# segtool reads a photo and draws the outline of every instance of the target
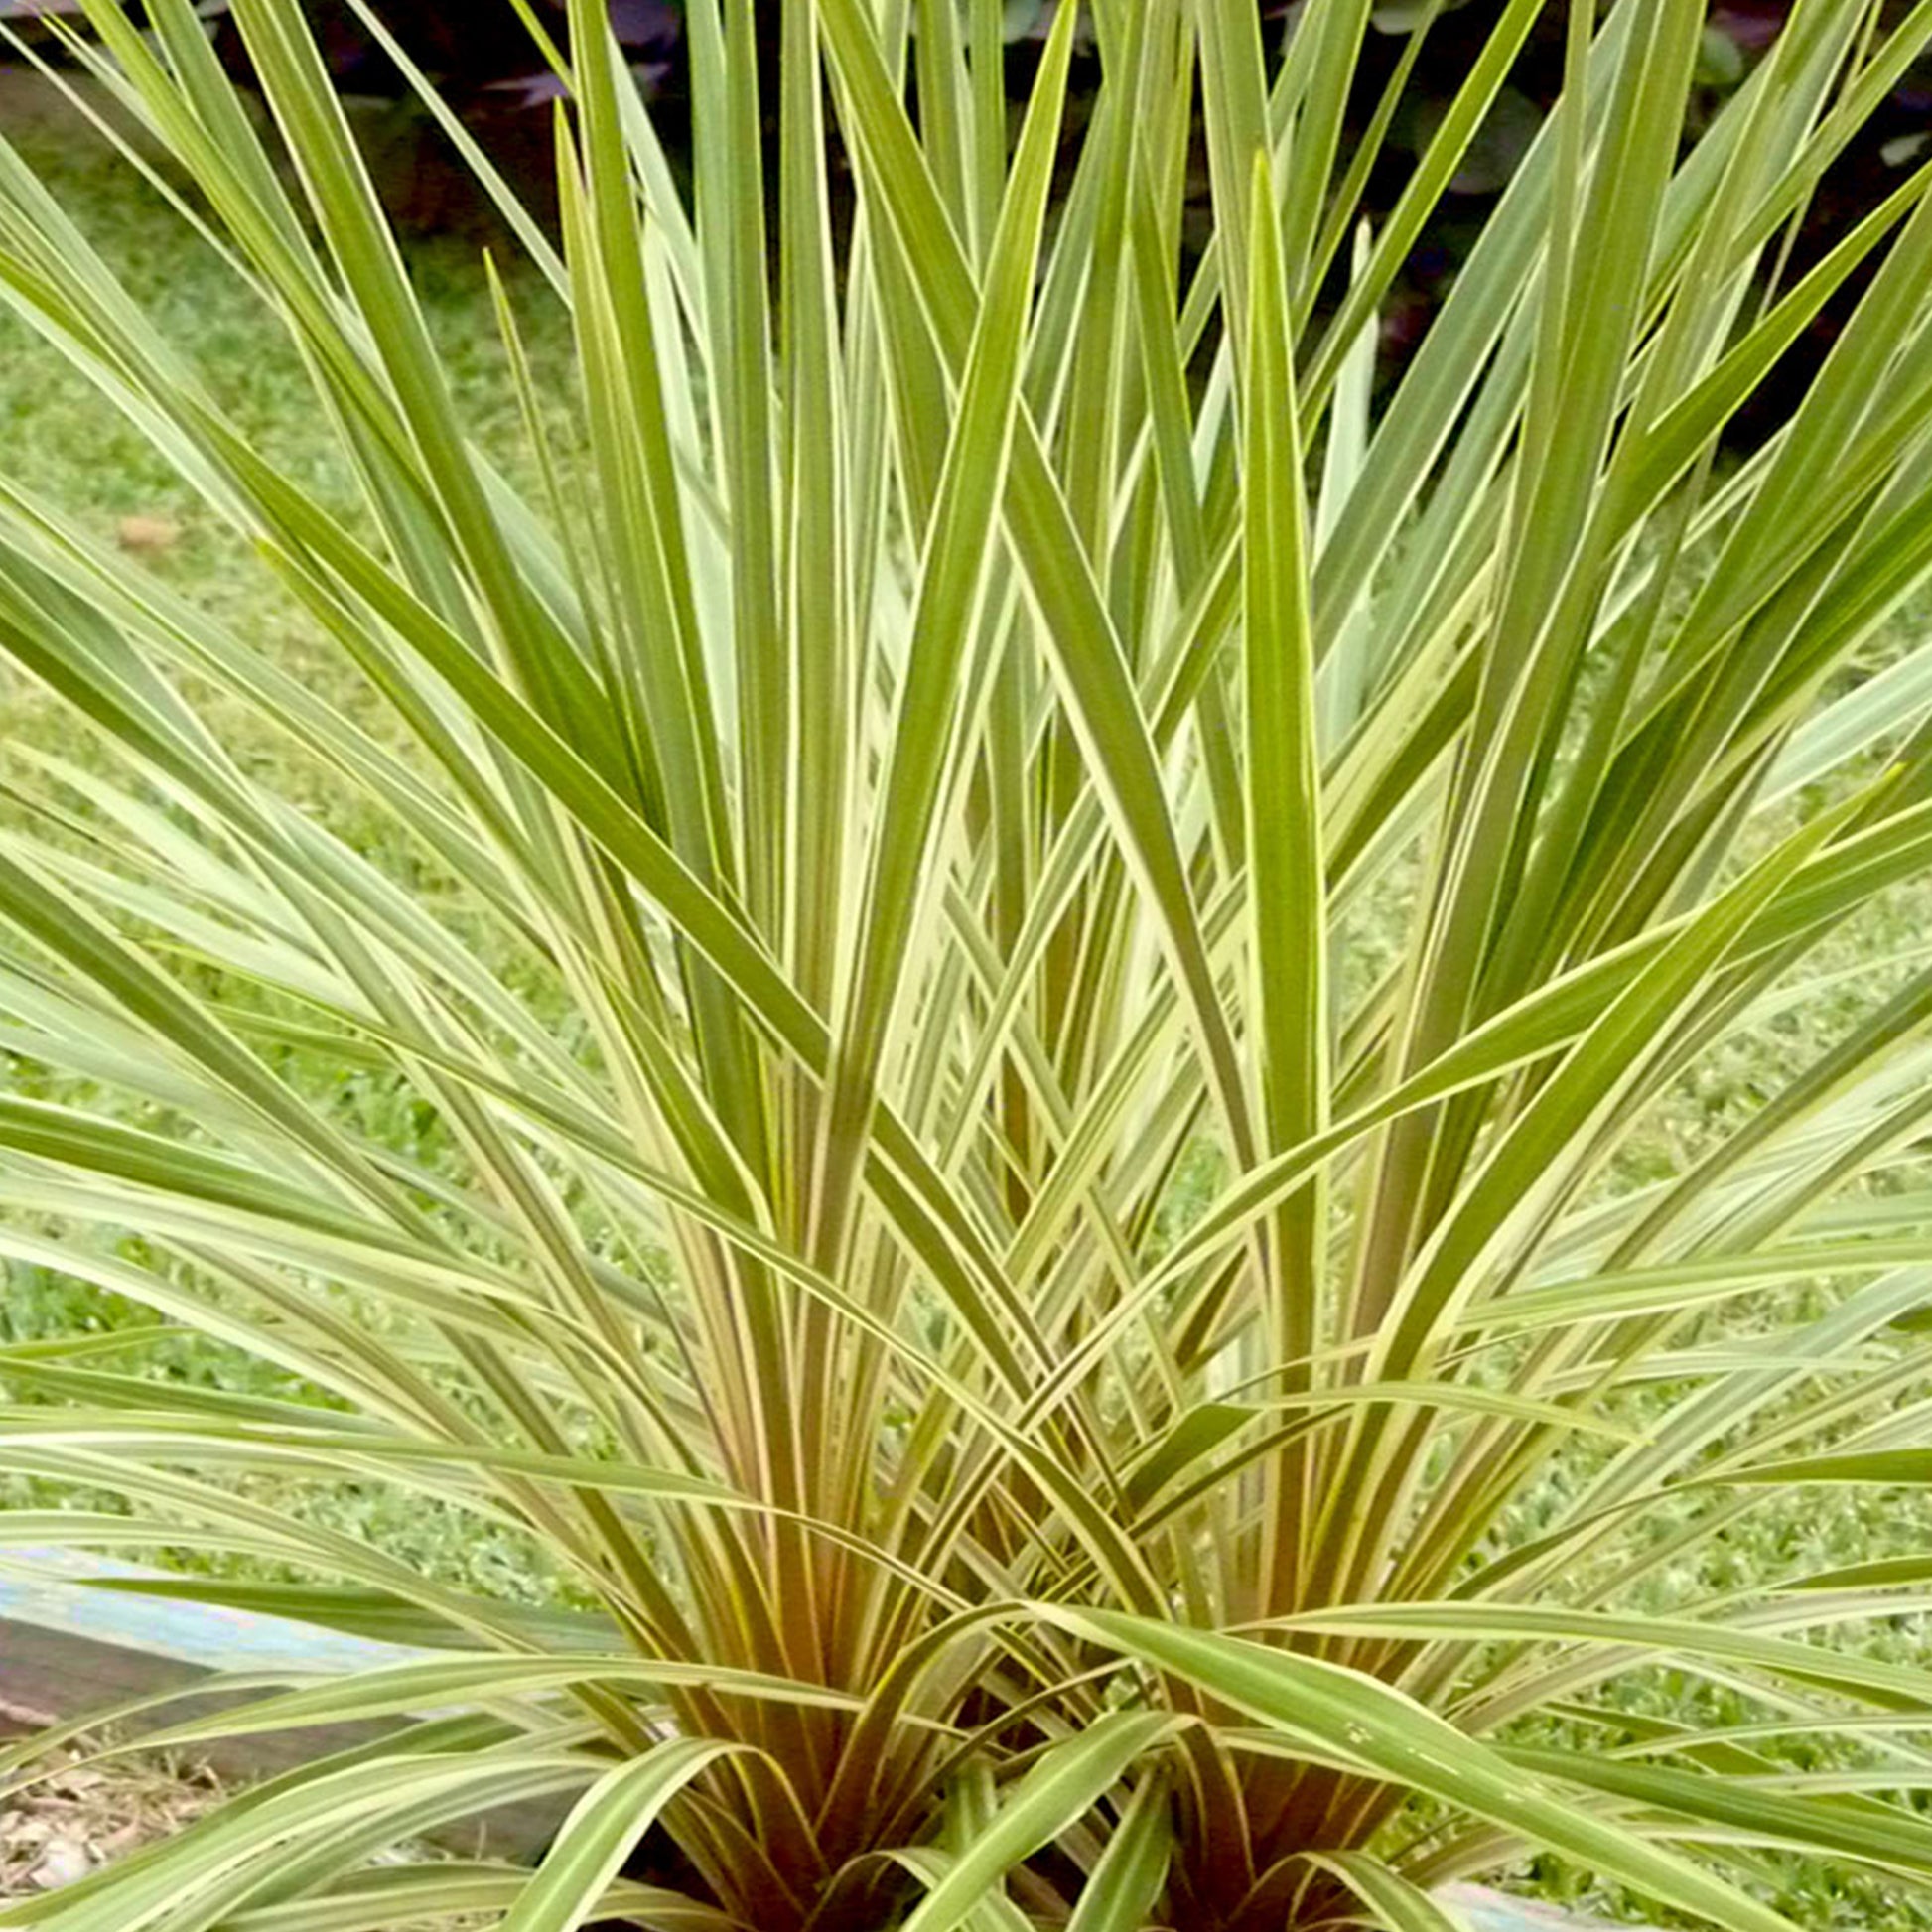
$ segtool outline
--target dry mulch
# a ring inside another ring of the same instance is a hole
[[[133,1755],[100,1765],[86,1762],[97,1747],[81,1742],[55,1751],[31,1769],[37,1780],[25,1788],[0,1795],[0,1901],[29,1897],[72,1883],[140,1846],[176,1832],[219,1801],[224,1789],[207,1769],[159,1757]]]
[[[0,1780],[0,1903],[38,1896],[74,1882],[115,1860],[181,1830],[223,1800],[234,1788],[208,1768],[164,1754],[131,1752],[103,1763],[89,1762],[101,1748],[100,1740],[83,1738],[49,1753],[25,1771],[37,1781],[20,1790],[4,1789],[13,1779]],[[0,1743],[29,1734],[47,1721],[0,1703]],[[433,1860],[446,1856],[427,1846],[413,1846],[391,1858]],[[485,1921],[438,1919],[438,1932],[480,1927]]]

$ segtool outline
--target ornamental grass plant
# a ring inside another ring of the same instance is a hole
[[[531,266],[496,288],[530,458],[516,482],[473,441],[297,0],[234,0],[268,121],[214,62],[189,0],[88,0],[80,59],[122,99],[177,210],[285,330],[358,495],[344,503],[265,460],[16,151],[0,144],[0,294],[163,454],[335,653],[328,679],[0,480],[0,650],[87,732],[86,759],[15,747],[0,851],[0,1042],[24,1077],[0,1097],[0,1256],[119,1295],[277,1371],[281,1395],[148,1375],[98,1333],[0,1347],[0,1470],[105,1500],[0,1517],[7,1545],[215,1552],[231,1570],[168,1587],[392,1639],[417,1655],[341,1681],[240,1681],[243,1711],[163,1723],[156,1743],[412,1713],[423,1721],[241,1793],[164,1843],[0,1920],[60,1932],[362,1932],[471,1912],[518,1932],[609,1922],[683,1932],[1268,1932],[1464,1927],[1443,1884],[1549,1861],[1690,1925],[1790,1932],[1777,1874],[1798,1857],[1916,1901],[1932,1876],[1932,1676],[1915,1649],[1932,1549],[1909,1525],[1932,1468],[1932,1202],[1918,1146],[1932,1112],[1932,971],[1920,946],[1860,951],[1861,917],[1932,862],[1932,655],[1884,627],[1932,567],[1932,176],[1922,166],[1801,279],[1780,250],[1826,169],[1932,39],[1932,10],[1807,0],[1717,114],[1691,118],[1701,0],[1573,7],[1564,91],[1409,366],[1378,395],[1378,309],[1542,10],[1511,0],[1384,219],[1356,214],[1426,34],[1364,128],[1349,113],[1369,0],[1311,0],[1279,61],[1249,0],[1109,0],[1060,8],[1021,124],[1009,126],[998,0],[785,0],[779,96],[761,95],[752,0],[691,0],[694,177],[687,199],[592,0],[575,0],[559,72],[557,231],[529,218],[453,117],[448,124]],[[381,1487],[541,1549],[554,1600],[473,1592],[274,1499],[261,1477]],[[1698,1069],[1819,1000],[1844,1019],[1659,1173],[1646,1136]],[[1903,1538],[1865,1564],[1735,1575],[1736,1540],[1855,1484],[1881,1490]],[[568,1811],[540,1864],[370,1865],[384,1850],[491,1805],[548,1798]],[[1859,300],[1789,423],[1741,463],[1719,440],[1827,301]],[[534,279],[570,318],[572,392],[538,383],[517,310]],[[353,811],[291,796],[244,734],[290,741]],[[403,1148],[317,1070],[352,1071],[434,1132]],[[1190,170],[1206,166],[1212,239],[1183,252]],[[1084,126],[1062,114],[1075,52],[1102,71]],[[1660,1672],[1693,1690],[1682,1722],[1642,1708]]]

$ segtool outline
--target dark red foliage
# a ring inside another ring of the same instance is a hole
[[[543,92],[534,84],[548,76],[514,8],[505,0],[390,0],[380,9],[382,19],[407,54],[459,102],[481,92],[530,90],[533,105]],[[331,69],[345,93],[376,94],[401,93],[404,81],[347,0],[307,0],[307,9]],[[676,0],[608,0],[611,23],[626,54],[640,64],[670,64],[682,40],[683,8]],[[563,0],[536,0],[536,10],[560,41],[566,37]],[[239,57],[239,43],[231,28],[221,30],[223,46]]]
[[[534,50],[510,0],[380,0],[382,16],[402,47],[541,211],[549,200],[550,120],[562,88]],[[1394,291],[1384,317],[1385,360],[1393,375],[1425,334],[1447,287],[1561,86],[1567,0],[1548,0],[1509,81]],[[1932,64],[1920,63],[1821,184],[1791,252],[1790,267],[1807,267],[1932,149]],[[1398,116],[1367,196],[1371,216],[1393,206],[1422,147],[1494,27],[1505,0],[1451,0],[1431,26],[1412,97]],[[479,204],[454,156],[424,118],[411,131],[404,121],[385,120],[378,179],[403,224],[416,228],[458,225],[475,218]],[[675,161],[688,140],[683,0],[607,0],[609,17]],[[1713,113],[1776,40],[1793,0],[1712,0],[1700,80],[1701,113]],[[346,0],[305,0],[332,71],[345,95],[402,99],[407,84]],[[1383,0],[1363,49],[1353,112],[1364,125],[1424,9],[1418,0]],[[1742,440],[1755,441],[1776,423],[1827,348],[1850,291],[1791,353],[1787,368],[1738,424]],[[1026,94],[1056,0],[1008,10],[1007,86],[1016,98]],[[766,54],[766,85],[773,90],[783,0],[756,0],[754,14]],[[203,0],[224,60],[245,78],[246,55],[220,0]],[[1300,10],[1295,0],[1255,0],[1271,47],[1281,47]],[[1090,45],[1076,64],[1068,127],[1083,125],[1085,101],[1100,79]],[[0,0],[0,17],[25,22],[37,13],[71,13],[78,0]],[[565,34],[565,0],[533,0],[560,42]],[[1908,0],[1887,0],[1890,14],[1903,13]]]

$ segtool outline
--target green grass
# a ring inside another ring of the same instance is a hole
[[[21,484],[75,514],[107,541],[125,516],[167,517],[181,525],[180,540],[143,564],[243,631],[271,638],[286,663],[345,705],[356,699],[347,674],[233,535],[216,526],[135,431],[117,422],[85,383],[13,322],[0,320],[0,461]],[[202,369],[217,399],[273,462],[346,506],[351,490],[292,349],[210,251],[187,240],[157,195],[96,147],[62,141],[32,153],[68,207]],[[1601,1184],[1622,1193],[1680,1173],[1890,989],[1862,962],[1894,954],[1932,932],[1932,881],[1891,895],[1802,971],[1839,978],[1707,1057]],[[1862,1490],[1805,1493],[1799,1514],[1776,1495],[1738,1523],[1722,1547],[1722,1575],[1701,1549],[1695,1566],[1660,1565],[1634,1584],[1633,1600],[1659,1613],[1795,1569],[1846,1563],[1926,1545],[1927,1513]],[[276,1500],[328,1525],[370,1538],[424,1570],[496,1594],[539,1597],[562,1589],[532,1544],[372,1485],[290,1483],[276,1478]],[[153,1375],[282,1396],[315,1396],[268,1366],[205,1340],[144,1333],[156,1319],[143,1310],[45,1271],[14,1270],[0,1305],[0,1340],[93,1331],[128,1333],[130,1355]],[[412,270],[475,437],[505,471],[524,478],[528,463],[483,270],[469,243],[423,242],[412,248]],[[1765,1892],[1801,1923],[1822,1929],[1932,1927],[1932,1905],[1809,1861],[1766,1869]],[[349,1068],[313,1066],[304,1075],[362,1131],[434,1168],[439,1128],[395,1087]],[[359,837],[350,802],[301,746],[251,721],[231,720],[230,739],[268,782]],[[1633,1721],[1725,1723],[1740,1718],[1745,1702],[1723,1687],[1662,1670],[1626,1679],[1619,1691]],[[0,682],[0,730],[9,746],[84,763],[97,754],[57,705],[21,685]],[[516,289],[540,385],[568,380],[568,331],[534,286]],[[1521,1875],[1545,1894],[1620,1916],[1635,1909],[1583,1874],[1541,1863]],[[1220,1184],[1215,1151],[1203,1145],[1183,1165],[1169,1214],[1175,1235]],[[1899,1617],[1888,1630],[1840,1633],[1871,1648],[1924,1651],[1922,1620]],[[0,1477],[0,1504],[57,1500],[46,1486]],[[1747,1304],[1710,1320],[1746,1333],[1755,1316]],[[17,1066],[13,1077],[37,1093],[52,1089],[36,1068]],[[1371,922],[1351,971],[1379,950]],[[207,1565],[207,1557],[160,1550],[157,1560]],[[1897,621],[1907,632],[1932,619],[1922,607]],[[386,821],[369,820],[367,839],[387,838]],[[1526,1498],[1529,1515],[1559,1498]],[[385,851],[393,869],[415,862]]]
[[[11,316],[0,316],[0,461],[18,484],[74,515],[101,541],[117,542],[123,518],[166,519],[181,533],[167,547],[140,550],[141,565],[244,634],[272,639],[283,664],[378,729],[388,722],[379,704],[357,704],[353,676],[237,537],[214,521],[142,436],[117,417],[92,388]],[[22,148],[164,328],[192,357],[222,406],[276,466],[347,512],[355,498],[329,424],[317,420],[298,357],[274,322],[209,247],[191,236],[161,194],[102,144],[77,134],[30,134]],[[564,1589],[532,1544],[377,1485],[294,1484],[280,1477],[260,1488],[308,1519],[374,1540],[427,1572],[492,1593],[539,1599]],[[0,1300],[0,1341],[118,1331],[130,1343],[118,1364],[186,1383],[313,1402],[321,1395],[255,1358],[200,1336],[162,1331],[153,1312],[71,1278],[10,1266]],[[414,243],[411,266],[474,434],[508,475],[527,484],[529,462],[481,257],[469,242],[435,239]],[[263,781],[334,823],[398,877],[434,893],[443,883],[422,877],[419,852],[394,847],[393,821],[369,812],[296,740],[251,717],[222,719],[225,739]],[[442,1129],[398,1084],[350,1067],[310,1065],[304,1077],[354,1129],[435,1168]],[[97,742],[59,702],[0,665],[0,783],[24,753],[88,766],[100,758]],[[509,273],[534,369],[551,386],[568,379],[568,325],[535,281]],[[21,1092],[98,1104],[101,1094],[14,1058],[6,1077]],[[42,1483],[0,1475],[0,1507],[83,1500]],[[140,1554],[165,1565],[219,1573],[239,1566],[217,1556],[160,1548]],[[140,1124],[188,1134],[192,1124],[144,1119]],[[114,1497],[87,1495],[88,1506],[117,1508]]]

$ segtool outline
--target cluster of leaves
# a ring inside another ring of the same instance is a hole
[[[258,1358],[327,1402],[125,1374],[109,1334],[0,1344],[0,1472],[103,1491],[123,1506],[0,1516],[8,1543],[192,1544],[314,1580],[178,1587],[419,1644],[433,1655],[329,1685],[235,1684],[247,1702],[163,1738],[431,1711],[430,1721],[247,1793],[122,1866],[0,1917],[68,1932],[357,1929],[480,1910],[522,1932],[610,1919],[683,1930],[1454,1928],[1443,1883],[1538,1854],[1733,1932],[1791,1932],[1765,1888],[1785,1853],[1925,1889],[1932,1672],[1860,1636],[1923,1608],[1924,1550],[1738,1581],[1725,1536],[1817,1489],[1932,1482],[1932,1210],[1917,1150],[1932,1103],[1932,972],[1913,956],[1763,1099],[1647,1186],[1607,1185],[1661,1103],[1736,1035],[1844,983],[1821,951],[1884,892],[1932,866],[1932,650],[1844,678],[1932,568],[1932,169],[1922,164],[1801,278],[1770,272],[1782,235],[1932,42],[1932,12],[1803,0],[1725,100],[1706,100],[1702,0],[1578,4],[1564,19],[1561,88],[1401,380],[1374,410],[1383,311],[1544,16],[1519,0],[1495,20],[1394,201],[1357,240],[1396,109],[1351,135],[1370,0],[1311,0],[1281,58],[1250,0],[1095,0],[1090,108],[1068,131],[1077,16],[1055,18],[1014,132],[1003,4],[786,0],[774,73],[750,0],[692,6],[690,197],[597,0],[571,0],[568,54],[527,21],[562,93],[555,236],[521,205],[450,104],[423,92],[571,322],[576,393],[539,395],[509,289],[498,319],[531,449],[523,487],[474,444],[300,0],[232,0],[280,151],[265,140],[189,0],[91,0],[69,48],[171,160],[155,179],[288,332],[359,497],[344,507],[267,462],[16,152],[0,143],[0,296],[124,411],[339,651],[352,702],[0,480],[0,648],[93,734],[93,761],[17,759],[18,816],[0,828],[0,1020],[8,1052],[54,1086],[0,1095],[0,1256],[110,1292]],[[381,1484],[542,1546],[572,1604],[473,1591],[249,1492],[264,1469]],[[371,1854],[494,1802],[576,1794],[541,1867],[368,1871]],[[1782,434],[1732,468],[1718,441],[1828,302],[1863,271],[1863,290]],[[370,841],[304,807],[222,734],[241,715],[330,765]],[[424,1159],[293,1069],[366,1068],[423,1126]],[[1658,1718],[1641,1692],[1660,1667],[1711,1691],[1707,1723]],[[1212,231],[1186,248],[1194,156],[1205,155]],[[851,167],[852,218],[835,222],[827,115]],[[369,4],[350,3],[413,85],[423,73]]]

